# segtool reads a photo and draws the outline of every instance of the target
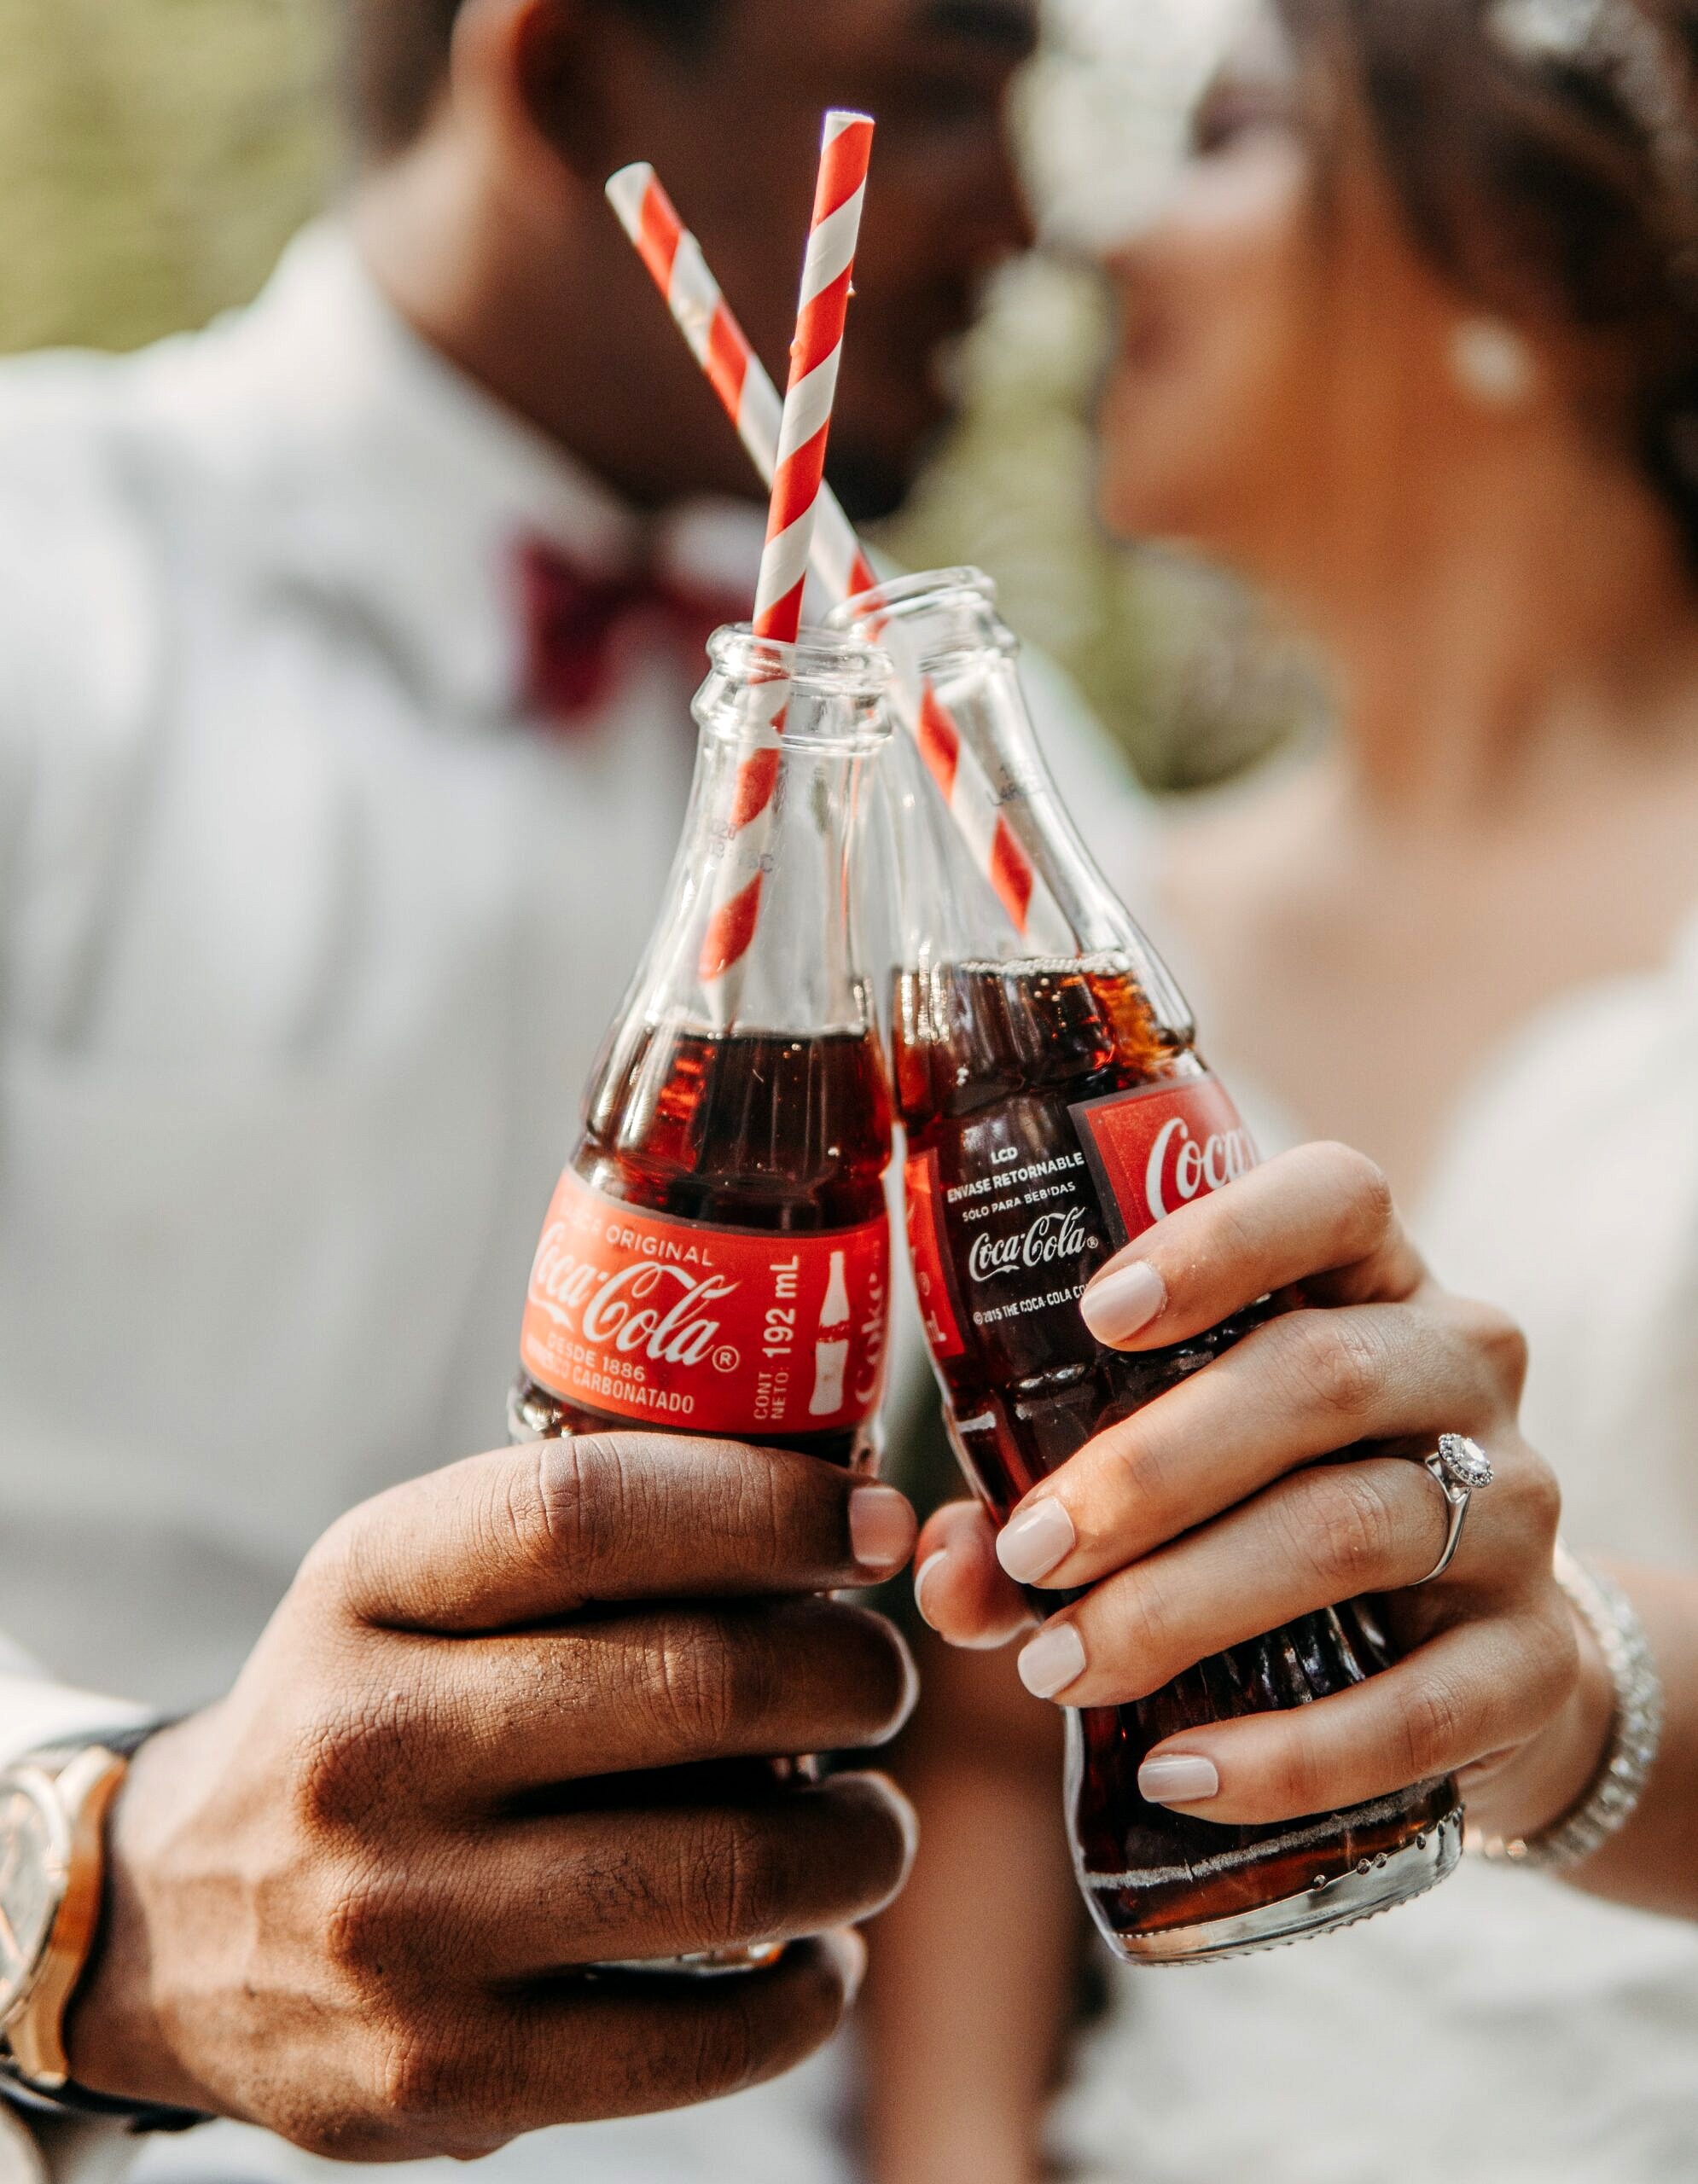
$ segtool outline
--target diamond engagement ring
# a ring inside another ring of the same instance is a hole
[[[1449,1510],[1449,1530],[1438,1564],[1421,1583],[1430,1584],[1445,1575],[1457,1554],[1473,1494],[1493,1484],[1493,1467],[1481,1447],[1469,1437],[1448,1433],[1440,1438],[1437,1450],[1423,1459],[1424,1466],[1443,1491]]]

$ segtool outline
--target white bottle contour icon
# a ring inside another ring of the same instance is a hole
[[[833,1252],[830,1279],[822,1310],[816,1353],[816,1380],[809,1414],[816,1418],[835,1416],[843,1409],[846,1399],[846,1380],[851,1350],[850,1333],[851,1310],[846,1276],[846,1252]]]

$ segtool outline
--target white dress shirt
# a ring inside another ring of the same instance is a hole
[[[383,1486],[500,1441],[530,1258],[592,1062],[661,900],[695,756],[688,702],[702,671],[660,628],[625,633],[617,681],[596,716],[561,726],[526,715],[515,548],[540,536],[587,567],[618,571],[638,543],[631,514],[421,343],[381,301],[341,228],[303,235],[252,311],[128,360],[50,355],[0,366],[0,1623],[67,1683],[0,1672],[0,1754],[131,1716],[132,1707],[188,1708],[226,1688],[308,1546],[339,1513]],[[663,550],[753,589],[760,521],[686,510]],[[1110,834],[1120,787],[1085,727],[1072,723],[1055,750],[1073,799]],[[232,2155],[216,2134],[154,2150],[156,2163],[250,2172],[289,2160],[279,2146]],[[638,2125],[610,2139],[609,2175],[673,2174]],[[713,2174],[698,2129],[657,2128],[691,2174]],[[592,2139],[576,2137],[573,2176],[600,2175]]]
[[[528,531],[611,563],[631,543],[623,511],[422,347],[380,304],[339,230],[303,239],[253,312],[131,360],[32,358],[0,371],[0,888],[4,1006],[0,1025],[0,1620],[55,1669],[166,1707],[193,1705],[225,1685],[305,1548],[342,1509],[386,1484],[499,1441],[530,1251],[593,1058],[647,932],[673,852],[693,752],[688,664],[668,650],[633,657],[603,719],[558,732],[517,714],[524,638],[512,555]]]

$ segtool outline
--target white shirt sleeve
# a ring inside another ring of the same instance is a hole
[[[30,446],[27,406],[0,435],[0,961],[6,980],[6,1033],[24,1026],[45,1041],[67,1037],[97,959],[95,952],[148,773],[165,636],[149,557],[134,516],[90,447],[68,434],[43,431]]]
[[[36,1749],[144,1726],[153,1716],[148,1710],[131,1703],[62,1686],[30,1667],[10,1642],[0,1638],[0,1766],[9,1765]]]
[[[101,769],[100,740],[123,710],[108,668],[116,660],[120,685],[132,665],[110,625],[124,622],[134,582],[113,584],[97,529],[73,523],[68,505],[75,497],[19,491],[0,531],[0,656],[6,663],[0,697],[0,950],[12,1006],[43,1011],[50,983],[25,973],[45,966],[59,971],[75,945],[88,871],[105,847],[75,821],[77,794]],[[142,1726],[154,1716],[147,1708],[58,1683],[0,1633],[0,1767],[38,1748]],[[116,2184],[141,2145],[118,2121],[38,2116],[20,2104],[7,2104],[0,2123],[0,2184]],[[104,644],[80,650],[52,640],[69,613],[105,618]],[[61,531],[78,531],[71,551]]]
[[[19,2125],[18,2140],[33,2152],[33,2169],[19,2161],[19,2174],[26,2184],[118,2184],[137,2159],[142,2143],[119,2123],[93,2117],[32,2116],[19,2106],[7,2109],[7,2118]],[[10,2168],[0,2172],[10,2184]]]
[[[69,938],[82,924],[73,908],[85,891],[74,885],[106,843],[96,840],[101,802],[88,788],[102,775],[102,751],[144,683],[136,671],[138,573],[122,524],[94,520],[92,486],[68,477],[69,462],[43,457],[51,475],[41,479],[7,444],[8,506],[0,517],[0,961],[9,1014],[46,1008],[50,981],[37,967],[47,957],[59,966],[73,952]],[[148,1714],[121,1701],[62,1687],[0,1631],[0,1766],[38,1746],[143,1722]],[[100,643],[73,641],[86,618],[98,624]]]

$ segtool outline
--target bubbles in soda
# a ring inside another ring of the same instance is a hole
[[[1099,1432],[1135,1413],[1253,1332],[1270,1308],[1253,1310],[1198,1339],[1156,1353],[1124,1356],[1096,1345],[1078,1311],[1085,1287],[1124,1244],[1184,1200],[1220,1186],[1254,1158],[1234,1109],[1185,1037],[1163,1030],[1126,963],[1102,959],[940,967],[899,978],[895,1011],[897,1094],[909,1141],[908,1200],[916,1278],[961,1458],[1000,1525],[1027,1493]],[[1145,1702],[1078,1715],[1070,1768],[1075,1856],[1098,1925],[1127,1955],[1159,1956],[1162,1934],[1227,1922],[1342,1881],[1455,1824],[1455,1787],[1428,1785],[1357,1811],[1279,1827],[1222,1827],[1146,1804],[1136,1786],[1140,1763],[1155,1744],[1188,1728],[1248,1713],[1284,1709],[1342,1691],[1387,1664],[1385,1643],[1364,1608],[1318,1614],[1205,1663]],[[1058,1595],[1033,1594],[1039,1613],[1055,1612]],[[1352,1915],[1347,1885],[1337,1893],[1339,1922]]]
[[[876,1033],[717,1035],[665,1023],[643,1025],[601,1075],[573,1172],[598,1197],[642,1212],[775,1240],[769,1258],[784,1264],[782,1241],[882,1224],[892,1126],[887,1077]],[[854,1397],[853,1373],[873,1348],[882,1363],[883,1326],[867,1334],[865,1304],[850,1299],[843,1251],[829,1252],[818,1302],[776,1325],[803,1418],[840,1414]],[[536,1438],[633,1426],[633,1410],[624,1402],[606,1412],[565,1398],[525,1374],[514,1395],[512,1423],[516,1434]],[[875,1455],[874,1420],[825,1430],[761,1432],[757,1409],[737,1421],[736,1438],[754,1444],[799,1449],[846,1468],[864,1468]],[[657,1414],[654,1421],[690,1431],[690,1418]]]

